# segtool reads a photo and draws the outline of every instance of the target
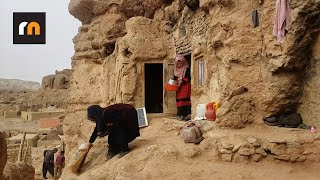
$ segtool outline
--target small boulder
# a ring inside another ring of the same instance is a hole
[[[247,163],[249,161],[249,157],[247,156],[243,156],[239,154],[235,154],[234,159],[233,159],[235,163],[243,163],[243,162]]]
[[[293,155],[295,156],[291,156],[289,160],[291,162],[296,162],[299,157],[299,155]]]
[[[268,148],[272,154],[279,155],[284,154],[286,152],[287,148],[286,144],[278,143],[272,143],[268,145]]]
[[[261,145],[262,144],[258,141],[259,140],[253,137],[249,137],[248,136],[247,141],[253,145],[255,147],[260,147]]]
[[[255,154],[252,156],[252,160],[255,160],[253,161],[258,162],[263,156],[260,154]]]
[[[232,154],[232,151],[231,150],[223,149],[223,148],[218,151],[222,154]]]
[[[301,157],[300,155],[296,161],[299,162],[304,162],[306,160],[306,156],[305,155],[301,155]]]
[[[226,142],[222,142],[221,144],[223,148],[228,150],[232,150],[234,146],[234,144]]]
[[[222,156],[221,156],[223,161],[230,162],[232,161],[232,154],[222,154]]]
[[[259,148],[255,150],[257,154],[260,154],[264,156],[265,158],[267,155],[267,154],[263,149]]]
[[[275,157],[275,159],[287,161],[290,160],[290,156],[288,155],[279,155]]]
[[[232,150],[232,152],[237,152],[240,148],[240,147],[243,145],[239,144],[235,146],[234,146]]]
[[[302,154],[303,155],[308,155],[313,153],[313,151],[309,149],[305,150]]]
[[[247,147],[243,148],[240,148],[239,153],[241,155],[245,156],[249,156],[255,154],[255,150],[251,148],[245,148]]]
[[[286,144],[286,140],[282,138],[281,139],[271,138],[266,139],[271,143],[284,144]]]

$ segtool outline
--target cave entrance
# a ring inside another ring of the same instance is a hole
[[[161,63],[154,63],[150,64],[145,64],[144,66],[145,92],[145,104],[146,112],[149,113],[163,113],[163,64]]]

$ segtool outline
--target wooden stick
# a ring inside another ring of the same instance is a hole
[[[23,132],[23,136],[21,142],[18,156],[18,161],[21,161],[22,156],[22,152],[23,148],[26,135],[26,132]]]
[[[29,148],[29,144],[27,140],[27,144],[25,152],[24,150],[23,161],[26,162],[26,158]]]
[[[61,141],[62,143],[61,151],[65,151],[65,146],[64,141]]]

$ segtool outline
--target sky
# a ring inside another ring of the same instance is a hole
[[[43,76],[55,73],[55,70],[71,69],[71,58],[74,53],[74,48],[72,40],[75,35],[76,35],[81,22],[68,13],[68,5],[70,0],[1,0],[0,13],[0,78],[11,79],[18,79],[34,81],[41,83]],[[46,44],[13,44],[13,12],[46,12]]]

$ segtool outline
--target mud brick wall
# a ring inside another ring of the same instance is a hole
[[[18,160],[18,156],[20,145],[16,144],[8,144],[7,147],[7,161],[10,162],[14,163],[15,162]],[[26,144],[23,149],[24,149],[22,156],[22,159],[27,148],[27,153],[26,155],[25,162],[29,163],[27,164],[32,164],[31,152],[31,148],[28,148],[28,150]]]

